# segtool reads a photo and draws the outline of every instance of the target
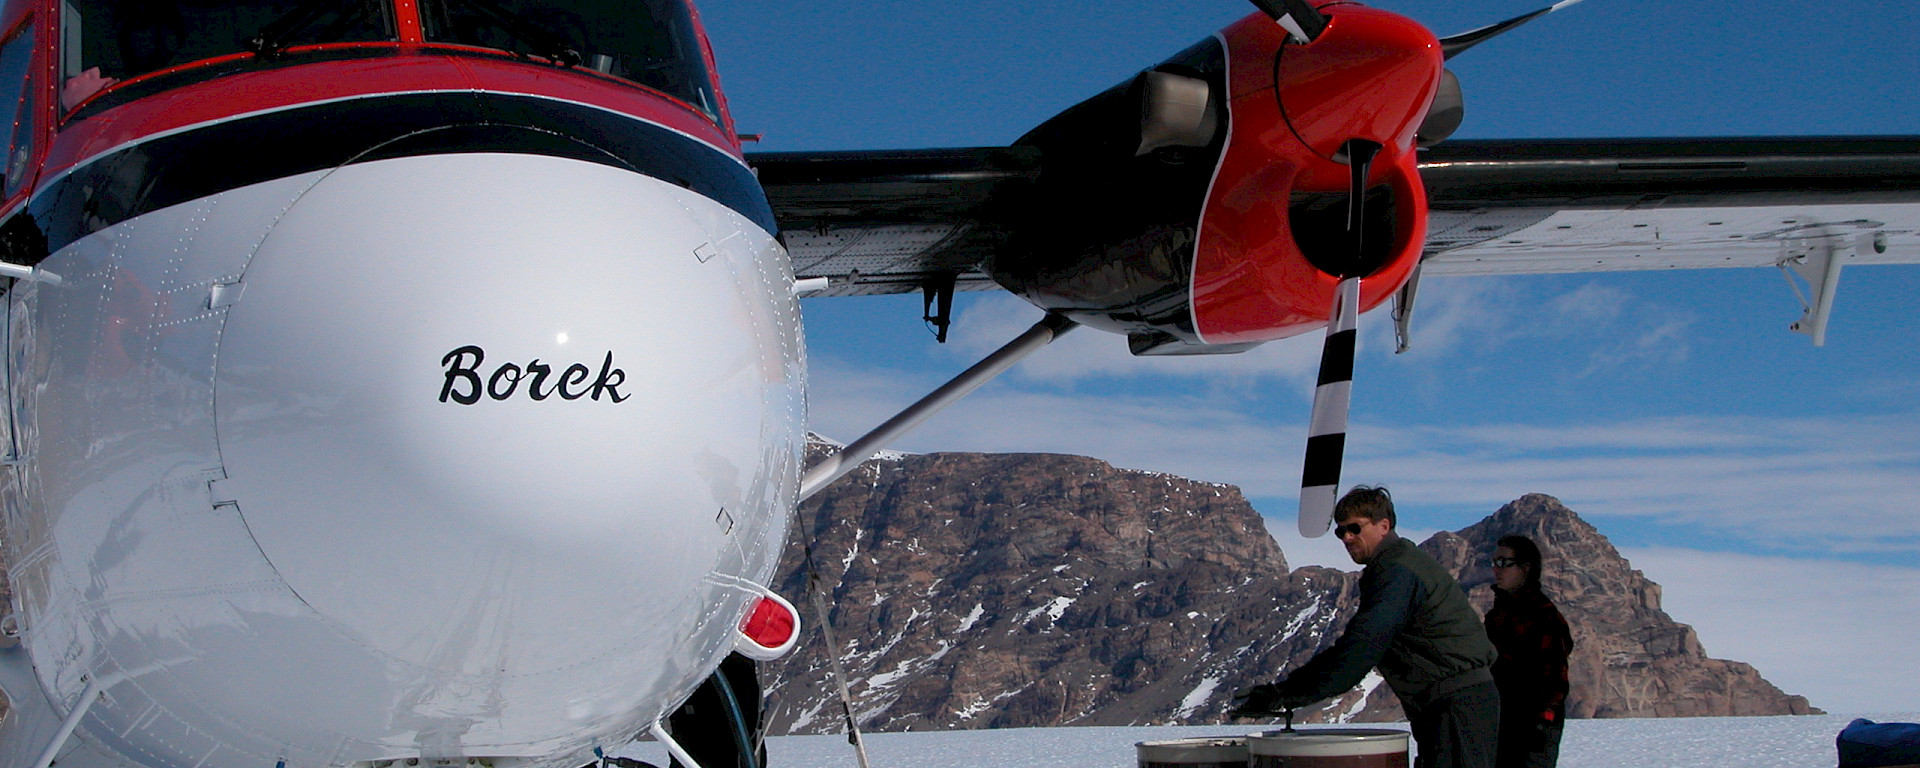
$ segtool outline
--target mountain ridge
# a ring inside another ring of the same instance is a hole
[[[1284,553],[1239,489],[1064,454],[897,454],[869,462],[802,505],[795,540],[808,542],[814,558],[810,580],[803,546],[790,546],[772,586],[801,604],[809,625],[820,620],[808,603],[809,582],[821,585],[861,727],[880,731],[1073,725],[1205,724],[1223,722],[1233,690],[1277,677],[1332,641],[1357,603],[1357,573],[1312,566],[1289,569]],[[1431,537],[1421,545],[1457,574],[1481,610],[1491,602],[1484,557],[1499,534],[1533,531],[1547,553],[1546,583],[1575,627],[1573,717],[1809,713],[1807,700],[1780,692],[1748,665],[1708,658],[1691,628],[1672,620],[1659,606],[1659,587],[1629,565],[1598,531],[1549,496],[1534,494],[1515,501],[1472,527]],[[817,628],[810,627],[800,649],[763,669],[772,704],[770,733],[839,731],[837,690]],[[1389,691],[1370,676],[1371,689],[1351,692],[1308,716],[1309,720],[1358,722],[1404,719]]]

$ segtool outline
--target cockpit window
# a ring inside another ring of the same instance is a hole
[[[27,170],[31,157],[34,133],[33,106],[35,102],[30,85],[33,81],[29,67],[34,47],[33,28],[29,26],[0,46],[0,129],[0,134],[9,140],[5,150],[4,162],[0,164],[4,177],[0,182],[0,191],[10,197],[29,177]]]
[[[484,47],[534,56],[631,80],[675,96],[714,117],[717,113],[712,84],[688,5],[682,0],[432,0],[422,3],[423,29],[427,41]]]
[[[387,0],[86,0],[65,0],[62,4],[64,89],[63,100],[69,106],[112,83],[187,63],[239,53],[273,55],[293,46],[323,43],[397,40]]]

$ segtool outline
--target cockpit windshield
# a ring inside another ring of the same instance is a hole
[[[396,40],[388,0],[64,0],[63,5],[64,76],[69,79],[86,76],[115,82],[188,63],[245,52],[270,55],[291,46],[324,43]]]
[[[330,43],[399,42],[398,27],[410,25],[414,10],[404,3],[405,24],[397,22],[392,0],[62,0],[63,100],[68,108],[119,82],[196,62],[225,57],[231,63],[211,68],[191,67],[166,79],[203,79],[279,58],[291,48]],[[420,30],[426,43],[492,49],[623,78],[663,91],[716,117],[717,107],[712,82],[687,0],[422,0],[417,3]],[[233,54],[253,54],[236,62]]]
[[[711,82],[688,5],[682,0],[427,0],[421,4],[426,41],[484,47],[540,57],[635,81],[675,96],[714,116],[717,112]]]

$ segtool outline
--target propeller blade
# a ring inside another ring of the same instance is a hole
[[[1436,145],[1448,138],[1458,129],[1464,119],[1464,96],[1457,77],[1450,69],[1443,69],[1434,100],[1416,133],[1416,145],[1423,148]]]
[[[1350,194],[1348,205],[1347,229],[1352,238],[1353,253],[1347,272],[1341,277],[1355,277],[1363,259],[1363,247],[1365,193],[1372,160],[1383,147],[1379,144],[1364,140],[1354,139],[1343,143],[1341,152],[1350,166]]]
[[[1336,289],[1332,320],[1328,326],[1312,408],[1302,478],[1298,524],[1301,535],[1310,538],[1325,534],[1331,525],[1343,459],[1351,392],[1357,325],[1360,277],[1349,277],[1341,281]]]
[[[1449,37],[1440,40],[1444,58],[1449,59],[1482,42],[1510,30],[1536,18],[1575,4],[1582,0],[1561,0],[1553,5],[1494,24]]]
[[[1311,5],[1308,0],[1252,0],[1253,4],[1286,29],[1297,43],[1304,44],[1312,42],[1324,31],[1327,25],[1326,17]]]
[[[1311,538],[1324,534],[1330,526],[1341,473],[1350,402],[1357,329],[1365,223],[1365,194],[1371,164],[1382,145],[1364,140],[1350,140],[1341,147],[1351,169],[1347,227],[1352,239],[1353,256],[1335,291],[1310,418],[1308,440],[1303,466],[1298,525],[1301,535]]]

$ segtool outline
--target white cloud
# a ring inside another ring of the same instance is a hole
[[[1920,678],[1920,656],[1913,653],[1913,639],[1920,636],[1920,568],[1865,565],[1830,561],[1720,553],[1662,547],[1623,549],[1632,564],[1663,587],[1664,607],[1676,620],[1694,626],[1709,656],[1752,663],[1767,679],[1787,692],[1807,696],[1815,706],[1839,713],[1911,712],[1916,699],[1912,684]]]
[[[1417,296],[1411,327],[1412,342],[1407,355],[1419,359],[1443,357],[1457,351],[1468,342],[1484,343],[1490,331],[1506,331],[1515,323],[1514,308],[1521,305],[1519,285],[1516,281],[1496,279],[1442,279],[1424,280]],[[1388,313],[1377,311],[1362,320],[1367,349],[1393,350],[1392,319]]]
[[[1497,425],[1458,429],[1421,426],[1357,430],[1351,477],[1362,479],[1377,471],[1409,498],[1492,507],[1528,492],[1550,492],[1578,511],[1603,516],[1686,520],[1689,527],[1713,526],[1715,537],[1783,550],[1841,552],[1895,552],[1920,550],[1920,420],[1911,413],[1864,419],[1849,416],[1819,418],[1693,417],[1553,428]]]
[[[1555,325],[1563,327],[1576,326],[1590,326],[1594,324],[1612,322],[1621,316],[1634,297],[1620,289],[1595,283],[1588,283],[1550,300],[1546,308]]]
[[[1380,482],[1423,504],[1489,511],[1527,492],[1551,493],[1586,515],[1714,526],[1718,537],[1778,551],[1872,554],[1920,551],[1920,414],[1908,412],[1865,418],[1848,415],[1790,418],[1688,416],[1573,424],[1387,425],[1364,420],[1353,425],[1345,482]],[[899,447],[910,450],[1033,451],[1089,455],[1123,466],[1236,484],[1251,497],[1287,501],[1297,494],[1306,410],[1296,402],[1195,395],[1067,394],[1000,385],[985,388],[908,436]],[[841,440],[852,439],[939,382],[876,371],[827,370],[813,396],[816,428]]]
[[[1587,281],[1565,290],[1533,280],[1518,278],[1446,278],[1429,281],[1422,289],[1413,329],[1416,350],[1432,353],[1432,357],[1501,350],[1517,345],[1533,348],[1563,345],[1571,349],[1590,349],[1586,365],[1571,377],[1587,378],[1624,369],[1644,368],[1683,362],[1689,358],[1695,319],[1690,311],[1651,301],[1602,282]]]
[[[1530,424],[1487,424],[1450,429],[1450,433],[1471,438],[1473,442],[1495,445],[1509,445],[1528,452],[1569,450],[1662,452],[1736,449],[1752,445],[1757,431],[1769,438],[1776,436],[1787,420],[1770,421],[1765,427],[1739,419],[1711,419],[1681,416],[1642,419],[1629,423],[1607,423],[1587,425],[1572,430],[1557,426]],[[1790,430],[1796,434],[1807,432],[1810,424]]]
[[[1629,338],[1618,339],[1595,350],[1590,354],[1588,364],[1575,378],[1586,378],[1627,368],[1648,367],[1685,362],[1690,354],[1690,319],[1675,318],[1666,320],[1651,327],[1639,329],[1638,333]]]

